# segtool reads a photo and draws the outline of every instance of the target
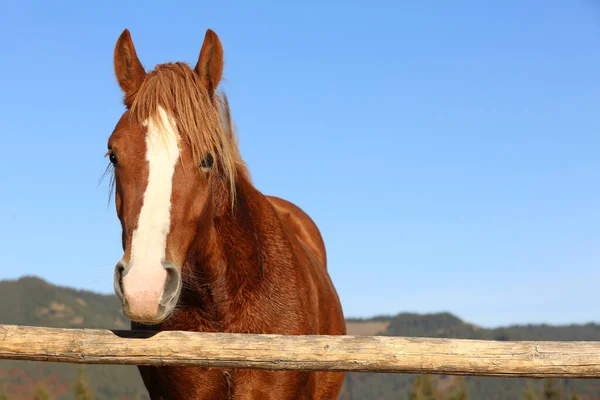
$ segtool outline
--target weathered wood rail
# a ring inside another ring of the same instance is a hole
[[[469,375],[505,377],[525,377],[600,378],[600,342],[542,342],[522,341],[516,342],[369,336],[294,336],[212,333],[127,331],[118,331],[87,329],[63,329],[7,325],[0,325],[0,359],[26,360],[86,364],[119,364],[165,366],[195,366],[281,370],[347,371]]]

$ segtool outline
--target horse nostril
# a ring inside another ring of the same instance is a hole
[[[167,276],[161,301],[161,305],[166,306],[173,305],[170,303],[176,302],[180,292],[181,288],[181,275],[178,269],[171,262],[164,261],[163,265],[167,273]]]
[[[115,267],[114,276],[114,289],[115,293],[120,300],[124,302],[124,297],[123,280],[124,272],[126,268],[123,262],[119,261]]]

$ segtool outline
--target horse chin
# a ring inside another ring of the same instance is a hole
[[[161,305],[159,308],[161,312],[155,316],[151,318],[140,318],[136,316],[132,315],[128,313],[127,307],[123,307],[122,311],[125,317],[131,321],[132,327],[137,326],[141,328],[146,328],[159,325],[167,321],[171,317],[175,310],[174,306],[166,307]]]

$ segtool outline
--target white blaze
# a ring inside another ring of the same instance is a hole
[[[166,254],[166,243],[170,228],[172,186],[175,169],[179,156],[178,134],[172,127],[167,114],[163,108],[159,107],[158,122],[151,119],[147,120],[146,153],[146,159],[149,168],[148,181],[144,196],[137,227],[132,236],[132,242],[130,264],[131,268],[123,279],[123,288],[128,300],[130,311],[140,317],[146,316],[150,318],[155,316],[162,296],[167,274],[162,264]]]

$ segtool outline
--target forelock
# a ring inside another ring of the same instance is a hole
[[[178,62],[158,65],[155,69],[148,74],[137,93],[130,109],[130,113],[134,123],[143,124],[150,119],[160,124],[164,119],[159,117],[159,110],[161,106],[171,118],[166,119],[179,133],[182,144],[190,146],[195,166],[199,168],[204,155],[210,152],[215,158],[215,168],[229,183],[229,188],[232,205],[235,197],[235,192],[237,172],[236,164],[240,163],[238,156],[237,143],[229,139],[220,110],[220,104],[224,100],[216,93],[211,97],[202,84],[197,74],[187,64]]]

